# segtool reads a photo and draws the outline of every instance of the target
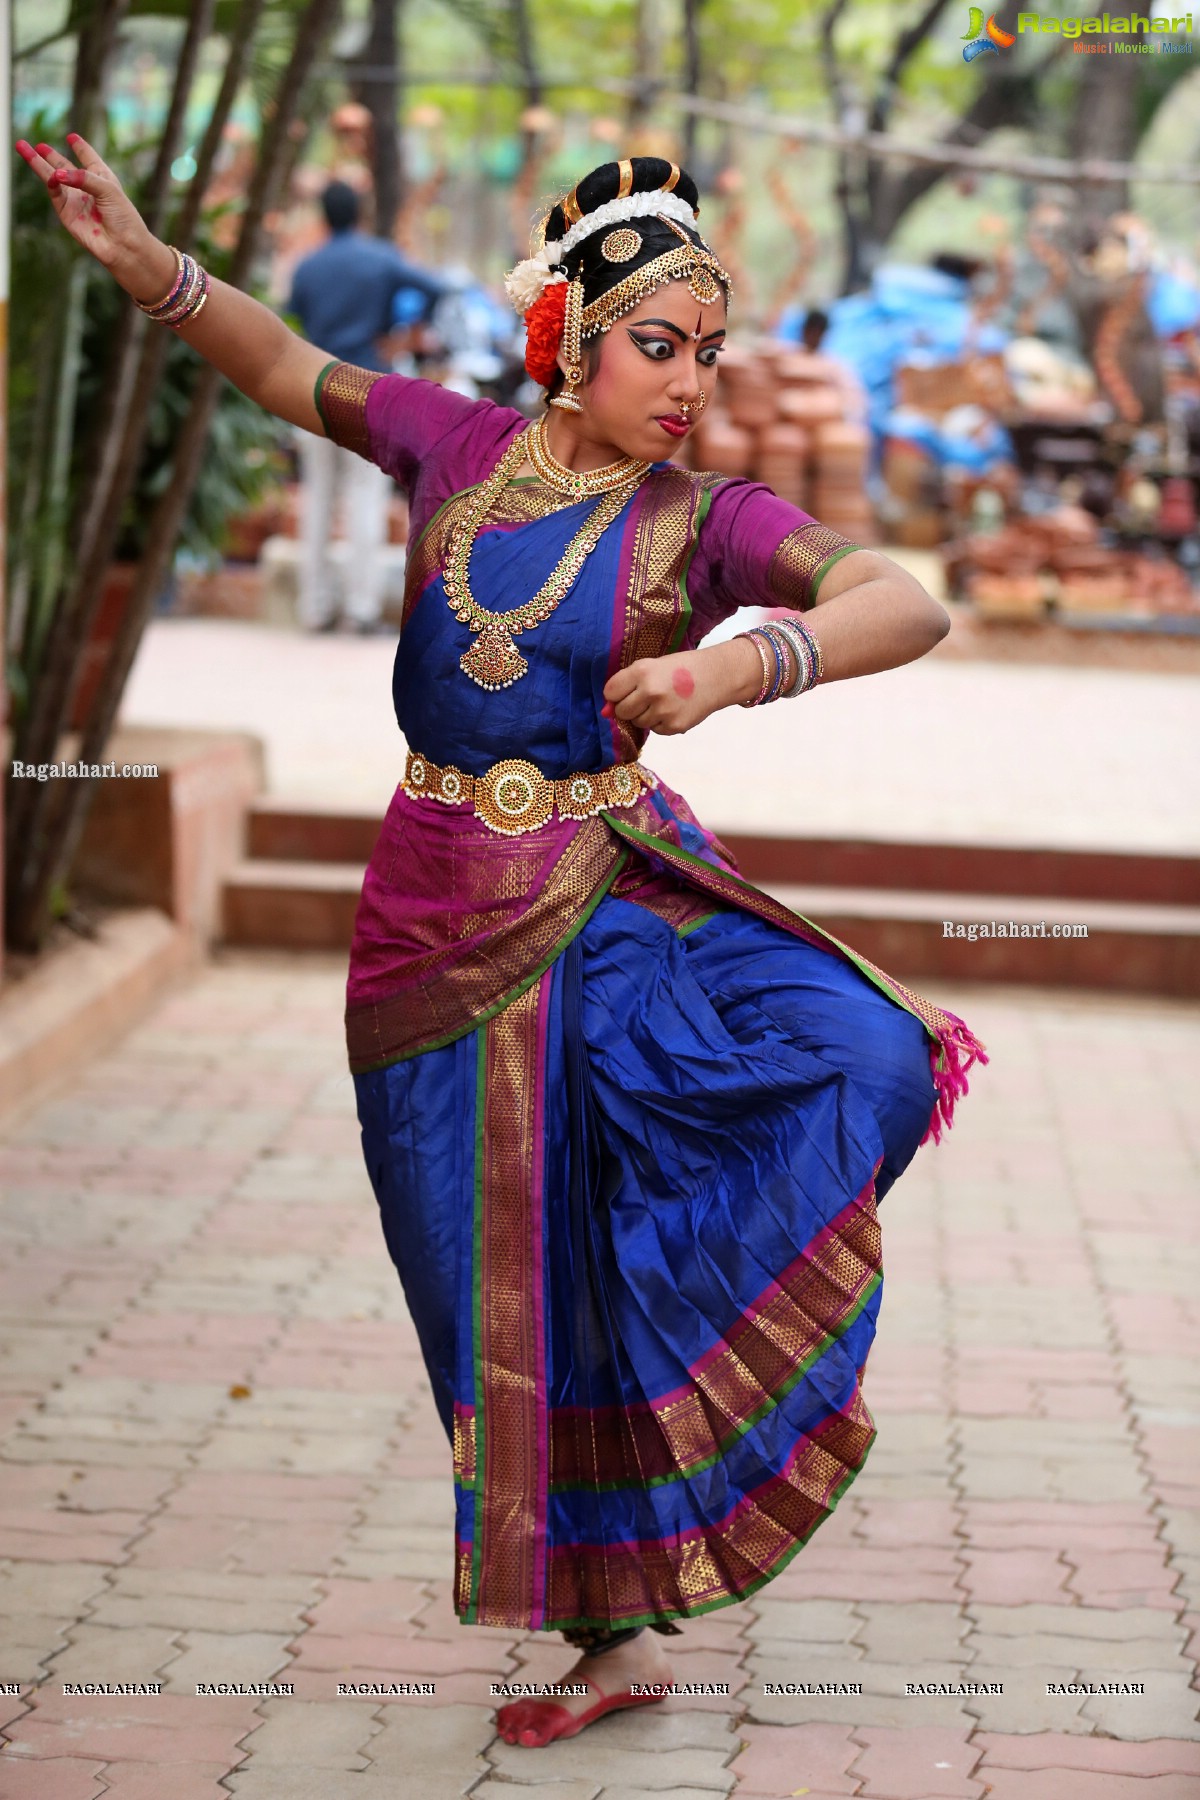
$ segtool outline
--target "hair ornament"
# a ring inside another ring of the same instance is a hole
[[[566,257],[576,246],[594,233],[638,218],[665,217],[693,227],[697,212],[680,196],[659,189],[643,193],[631,194],[604,203],[585,215],[556,242],[561,258]]]
[[[610,232],[601,243],[601,255],[609,262],[618,264],[630,261],[640,250],[642,242],[642,234],[629,227],[620,227]]]
[[[551,253],[557,246],[544,246],[537,254],[522,260],[504,278],[505,288],[516,311],[523,315],[539,300],[548,286],[566,281],[565,275],[551,266],[560,259]]]

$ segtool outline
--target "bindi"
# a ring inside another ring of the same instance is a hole
[[[675,692],[681,698],[690,698],[695,692],[695,678],[689,669],[681,666],[674,670],[672,676],[672,685]]]

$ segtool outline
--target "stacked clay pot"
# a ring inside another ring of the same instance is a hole
[[[871,439],[867,427],[845,419],[845,395],[837,379],[837,366],[822,356],[769,345],[753,350],[731,345],[722,355],[719,397],[700,420],[687,448],[690,465],[763,481],[784,499],[861,544],[879,541],[875,521],[865,491]]]

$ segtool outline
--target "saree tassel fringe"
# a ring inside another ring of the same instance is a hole
[[[990,1061],[984,1045],[957,1015],[946,1013],[952,1024],[950,1029],[941,1033],[935,1046],[931,1044],[931,1067],[937,1096],[928,1128],[920,1142],[940,1143],[943,1130],[948,1130],[952,1125],[955,1104],[959,1096],[967,1094],[969,1087],[967,1074],[976,1062],[985,1065]]]

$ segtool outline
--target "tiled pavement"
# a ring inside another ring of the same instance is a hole
[[[867,1389],[881,1432],[862,1478],[806,1550],[753,1600],[690,1625],[673,1660],[680,1681],[729,1682],[732,1690],[614,1719],[543,1753],[505,1747],[494,1736],[489,1681],[550,1676],[565,1665],[559,1641],[458,1627],[450,1607],[450,1466],[361,1165],[340,1036],[343,968],[335,961],[225,956],[104,1059],[8,1135],[0,1375],[0,1681],[21,1685],[3,1704],[3,1800],[451,1800],[500,1800],[529,1785],[540,1800],[866,1795],[873,1800],[1183,1800],[1200,1792],[1200,1737],[1194,1688],[1200,1543],[1197,1208],[1200,1011],[1182,1006],[986,989],[938,994],[971,1020],[993,1053],[943,1147],[925,1149],[885,1203],[887,1291]],[[338,1681],[432,1682],[434,1698],[338,1698]],[[157,1696],[63,1695],[63,1683],[157,1681]],[[207,1683],[293,1682],[294,1696],[197,1695]],[[905,1682],[1003,1684],[1003,1693],[905,1695]],[[862,1694],[764,1695],[764,1684],[861,1684]],[[1048,1694],[1048,1683],[1140,1686],[1134,1693]]]

